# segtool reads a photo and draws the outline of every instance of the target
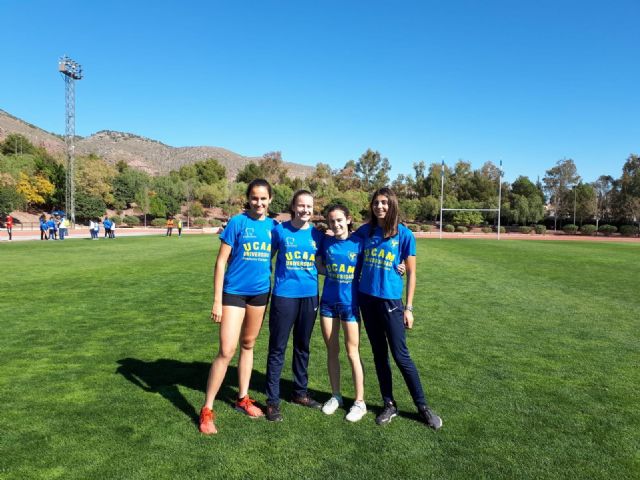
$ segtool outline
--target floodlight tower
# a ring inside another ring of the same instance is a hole
[[[67,150],[65,196],[65,207],[67,218],[75,225],[75,192],[74,173],[75,109],[75,81],[82,79],[83,74],[81,65],[65,55],[59,59],[58,69],[62,73],[65,83],[65,142]]]

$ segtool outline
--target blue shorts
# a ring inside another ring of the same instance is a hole
[[[342,303],[330,304],[321,302],[320,309],[320,315],[323,317],[336,318],[346,322],[360,322],[359,310],[358,307],[351,304]]]

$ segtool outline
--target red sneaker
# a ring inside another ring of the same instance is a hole
[[[200,432],[207,435],[216,434],[217,430],[214,424],[215,417],[215,413],[213,410],[206,407],[203,407],[200,412],[199,427]]]
[[[238,399],[235,404],[235,409],[253,418],[256,418],[264,416],[264,412],[257,406],[253,404],[256,402],[252,399],[247,395],[241,399]]]

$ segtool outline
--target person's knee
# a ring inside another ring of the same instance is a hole
[[[254,347],[256,342],[256,337],[252,336],[250,337],[245,337],[241,338],[240,344],[242,349],[245,350],[253,350]]]
[[[228,363],[229,363],[235,354],[236,350],[236,347],[232,345],[221,345],[219,349],[218,356],[218,358]]]

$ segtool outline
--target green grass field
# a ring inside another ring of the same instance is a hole
[[[204,236],[123,238],[113,241],[19,242],[0,245],[3,273],[0,279],[1,340],[0,345],[0,479],[11,479],[342,478],[485,478],[489,479],[640,478],[640,245],[586,242],[451,240],[418,240],[418,287],[415,329],[408,334],[408,343],[433,407],[444,419],[444,428],[436,433],[417,421],[411,400],[398,372],[394,368],[395,394],[402,414],[386,427],[375,426],[374,417],[380,403],[369,343],[364,335],[361,349],[366,373],[366,396],[371,412],[357,425],[343,421],[344,411],[331,417],[283,401],[284,423],[250,420],[230,407],[236,392],[235,368],[231,368],[217,404],[219,435],[208,438],[198,434],[196,423],[210,361],[217,347],[217,329],[209,320],[212,287],[211,274],[218,244],[217,237]],[[318,326],[314,332],[310,370],[310,388],[319,401],[329,398],[324,347]],[[265,323],[256,348],[252,393],[262,404],[268,327]],[[343,353],[343,391],[350,407],[353,390]],[[291,369],[286,366],[282,393],[290,391]]]

